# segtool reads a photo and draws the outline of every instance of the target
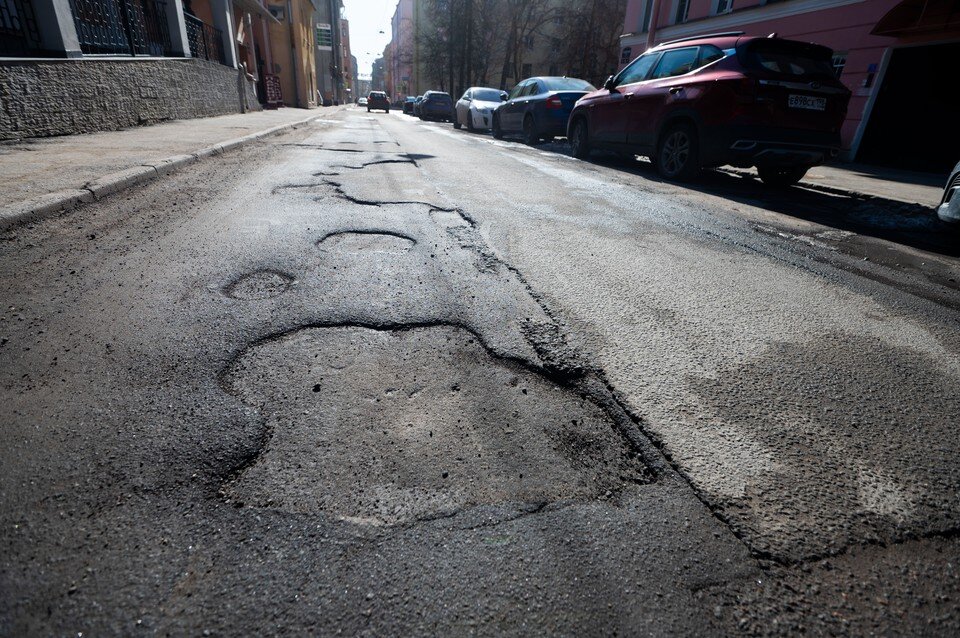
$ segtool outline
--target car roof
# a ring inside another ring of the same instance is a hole
[[[742,34],[738,35],[704,35],[704,36],[662,43],[652,48],[646,52],[652,52],[664,50],[704,45],[709,44],[717,47],[721,49],[728,49],[736,46],[742,41],[756,39],[756,37],[745,37]]]

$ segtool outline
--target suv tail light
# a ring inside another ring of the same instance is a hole
[[[555,95],[547,99],[545,104],[547,109],[555,110],[556,109],[563,109],[563,104],[561,98]]]

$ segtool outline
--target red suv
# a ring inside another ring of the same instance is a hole
[[[851,93],[838,81],[832,66],[832,50],[822,46],[771,37],[747,37],[739,32],[700,36],[654,46],[606,82],[603,89],[580,98],[568,121],[568,135],[574,156],[585,159],[594,148],[649,156],[661,174],[668,179],[690,180],[703,168],[728,164],[741,167],[756,166],[764,182],[781,186],[798,182],[809,168],[836,156],[840,148],[840,132]]]
[[[385,92],[379,91],[371,91],[368,96],[367,101],[367,111],[369,112],[373,109],[381,109],[388,113],[390,109],[390,104]]]

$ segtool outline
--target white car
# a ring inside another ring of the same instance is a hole
[[[357,101],[357,105],[360,106],[367,106],[368,102],[367,98],[365,97],[360,97]]]
[[[470,87],[455,105],[456,116],[453,124],[455,129],[460,129],[463,125],[470,131],[487,129],[491,128],[493,111],[506,99],[506,93],[497,89],[481,87]]]

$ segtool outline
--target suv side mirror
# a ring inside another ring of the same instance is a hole
[[[613,91],[616,87],[615,76],[609,76],[604,83],[603,88],[609,91]]]
[[[501,101],[507,101],[509,97],[509,94],[505,91],[501,91],[500,96]]]

